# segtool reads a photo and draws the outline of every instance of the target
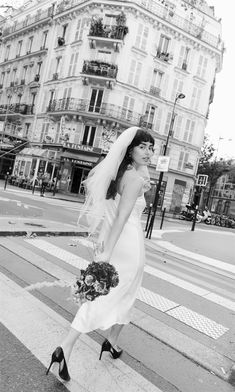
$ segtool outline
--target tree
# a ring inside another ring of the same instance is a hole
[[[230,172],[231,168],[232,161],[221,158],[218,161],[215,153],[216,149],[210,141],[209,136],[205,135],[203,144],[201,152],[201,156],[199,160],[198,170],[198,174],[203,174],[208,175],[208,180],[207,199],[206,204],[209,204],[210,197],[213,189],[219,177],[225,173]]]

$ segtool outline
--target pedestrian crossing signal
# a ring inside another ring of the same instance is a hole
[[[208,179],[208,175],[204,175],[200,174],[197,176],[196,185],[199,186],[205,187],[207,185]]]

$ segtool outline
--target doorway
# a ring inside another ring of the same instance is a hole
[[[82,178],[83,170],[83,169],[78,167],[74,167],[72,171],[72,180],[71,189],[71,193],[75,193],[78,194],[80,187]]]

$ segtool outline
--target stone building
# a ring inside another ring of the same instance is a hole
[[[6,21],[3,30],[2,52],[0,58],[0,112],[0,121],[8,118],[5,134],[16,132],[18,137],[27,138],[37,147],[41,147],[49,152],[43,156],[51,156],[50,160],[46,158],[34,157],[33,173],[40,169],[50,171],[52,176],[59,171],[61,175],[60,188],[77,194],[83,192],[81,182],[102,153],[107,152],[111,143],[128,126],[140,126],[150,131],[155,139],[155,154],[149,167],[154,191],[159,174],[156,170],[157,159],[162,153],[169,133],[168,154],[170,158],[169,170],[164,175],[161,195],[167,210],[175,211],[188,201],[193,189],[199,156],[209,111],[209,106],[213,99],[216,73],[222,69],[223,44],[221,40],[221,26],[212,9],[204,0],[133,0],[126,2],[111,0],[64,0],[52,4],[47,1],[25,5],[11,18],[11,25]],[[22,152],[21,161],[28,151]],[[186,98],[178,99],[180,93]],[[28,162],[28,172],[32,171]],[[18,171],[21,164],[18,158]]]

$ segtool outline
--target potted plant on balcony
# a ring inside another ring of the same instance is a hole
[[[64,37],[58,37],[58,46],[63,46],[65,44],[65,40]]]
[[[89,35],[93,36],[97,36],[101,37],[104,36],[105,31],[104,30],[103,19],[101,17],[99,18],[92,17],[91,22],[90,28]]]
[[[126,16],[124,12],[123,11],[116,17],[116,21],[117,25],[115,27],[115,36],[112,38],[123,39],[128,32],[129,30],[127,26],[126,25]]]
[[[40,76],[39,74],[36,74],[34,78],[34,80],[35,82],[39,82]]]

